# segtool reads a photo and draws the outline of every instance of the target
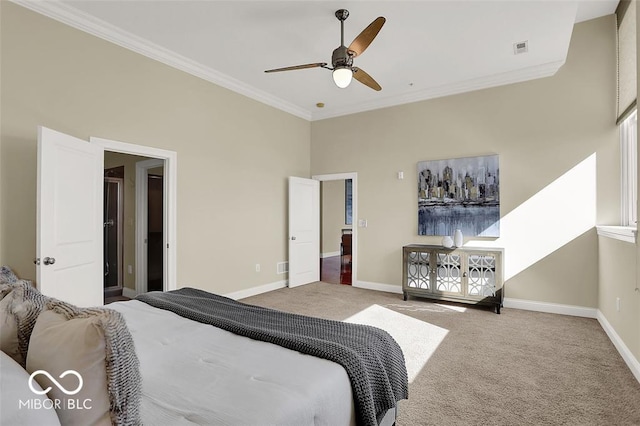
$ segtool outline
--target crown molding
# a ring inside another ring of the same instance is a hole
[[[203,65],[110,24],[56,0],[39,1],[21,0],[10,0],[14,3],[67,25],[100,38],[187,73],[291,114],[307,120],[311,120],[311,113],[291,103]]]
[[[330,110],[316,111],[307,110],[283,99],[261,90],[153,43],[56,0],[39,1],[27,0],[9,0],[14,3],[62,23],[110,42],[147,57],[260,102],[309,121],[315,121],[427,100],[545,77],[555,74],[565,61],[565,59],[509,72],[491,75],[443,86],[421,90],[401,95],[377,99],[370,102],[362,102]]]
[[[516,70],[509,72],[490,75],[478,78],[409,93],[402,95],[385,98],[366,103],[360,103],[356,105],[350,105],[329,111],[323,111],[313,112],[311,121],[325,119],[378,109],[422,101],[505,85],[541,78],[554,75],[565,62],[564,58],[557,61]]]

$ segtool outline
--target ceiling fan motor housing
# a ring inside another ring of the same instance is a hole
[[[353,56],[349,53],[348,48],[344,46],[340,46],[333,51],[332,58],[332,65],[334,68],[343,67],[352,67],[353,61]]]

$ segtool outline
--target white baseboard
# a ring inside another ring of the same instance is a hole
[[[398,294],[402,294],[402,286],[388,284],[371,282],[363,281],[357,281],[352,284],[353,287],[373,290],[386,292]]]
[[[134,289],[126,288],[128,287],[123,287],[122,291],[122,295],[125,297],[132,299],[136,297],[137,297],[137,293]]]
[[[330,257],[340,256],[340,251],[337,251],[333,252],[329,252],[321,253],[321,258],[325,258]]]
[[[599,309],[577,306],[534,301],[510,298],[504,298],[504,308],[510,308],[574,316],[597,319],[600,324],[618,351],[636,379],[640,382],[640,362],[627,347],[611,325],[607,320]],[[353,284],[354,287],[393,293],[402,293],[402,288],[399,286],[372,282],[358,281]]]
[[[636,379],[640,382],[640,363],[626,345],[600,310],[597,310],[597,319],[600,324],[618,351]]]
[[[582,317],[591,318],[597,318],[597,309],[572,305],[568,305],[544,302],[533,301],[520,299],[509,298],[505,298],[503,304],[505,308],[521,309],[526,310],[558,314]]]
[[[287,287],[288,280],[284,280],[242,290],[241,290],[226,294],[223,296],[236,300],[241,299],[253,296],[275,290]]]
[[[572,305],[567,305],[510,298],[504,298],[504,308],[519,309],[597,319],[600,324],[618,351],[636,379],[640,382],[640,363],[624,343],[611,325],[604,316],[601,311],[595,308],[591,308]],[[234,299],[240,299],[283,288],[287,286],[287,280],[284,280],[227,294],[226,297]],[[402,294],[402,286],[381,283],[362,281],[353,282],[353,287],[398,294]],[[122,294],[129,297],[135,297],[135,291],[125,288]],[[130,296],[126,293],[134,295]]]

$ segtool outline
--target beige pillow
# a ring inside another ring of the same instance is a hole
[[[139,367],[132,338],[120,313],[106,308],[91,308],[83,309],[55,300],[47,304],[48,310],[41,313],[32,332],[26,367],[30,375],[39,370],[44,371],[33,376],[43,389],[49,388],[48,397],[55,402],[60,401],[56,410],[63,425],[133,425],[140,424],[139,409],[141,386]],[[69,395],[63,391],[78,392]],[[74,371],[64,375],[69,369]]]
[[[30,374],[38,370],[44,370],[68,391],[73,391],[80,386],[80,379],[72,373],[60,378],[66,370],[75,370],[82,378],[82,387],[76,395],[66,395],[45,373],[34,375],[35,379],[43,389],[51,388],[47,395],[54,401],[61,401],[57,410],[61,423],[67,425],[110,425],[109,406],[107,387],[105,357],[105,337],[97,317],[80,318],[67,320],[63,315],[51,310],[41,313],[32,334],[30,348],[27,358],[27,370]],[[74,402],[81,401],[80,405]]]
[[[43,311],[49,298],[43,295],[26,280],[17,280],[16,282],[0,284],[0,294],[4,295],[0,301],[0,349],[11,357],[23,367],[25,366],[30,337],[38,315]]]

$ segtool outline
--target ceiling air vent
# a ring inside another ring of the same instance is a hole
[[[524,41],[520,42],[514,43],[514,54],[516,55],[528,52],[528,41]]]

